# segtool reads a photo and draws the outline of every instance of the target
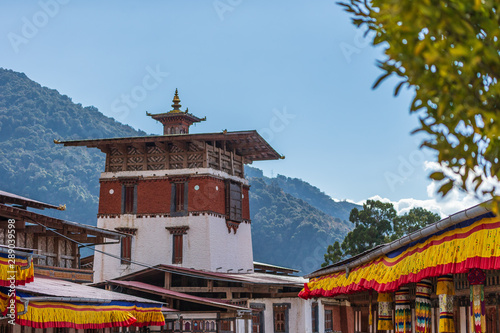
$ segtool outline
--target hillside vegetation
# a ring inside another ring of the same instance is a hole
[[[55,204],[67,204],[67,212],[55,212],[58,217],[95,225],[98,200],[99,174],[104,166],[104,155],[95,149],[65,148],[54,144],[53,139],[79,139],[121,136],[134,136],[146,134],[105,116],[94,107],[86,107],[73,103],[69,97],[35,83],[24,74],[0,68],[0,188],[6,191]]]

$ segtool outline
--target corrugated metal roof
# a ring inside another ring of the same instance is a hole
[[[264,263],[253,261],[254,268],[258,268],[256,267],[263,269],[281,271],[291,272],[295,273],[300,271],[292,268],[290,268]]]
[[[237,282],[257,284],[291,285],[303,285],[307,280],[302,277],[282,275],[261,273],[224,273],[205,271],[169,265],[158,265],[151,268],[147,268],[119,278],[117,279],[122,281],[130,279],[137,279],[143,274],[156,270],[160,270],[188,276],[220,281]]]
[[[234,279],[242,282],[256,284],[264,284],[285,285],[298,286],[302,287],[304,283],[308,282],[308,280],[303,278],[303,277],[282,275],[261,273],[236,273],[232,274],[230,273],[224,274]]]
[[[234,310],[245,310],[247,311],[251,309],[243,307],[230,304],[223,301],[214,299],[196,296],[174,291],[170,290],[157,286],[152,285],[137,281],[130,281],[108,280],[109,283],[129,288],[140,291],[152,293],[158,295],[162,295],[177,299],[201,304],[210,305],[216,307]]]
[[[45,295],[46,296],[70,298],[80,298],[101,300],[137,302],[163,304],[159,302],[150,300],[143,298],[101,289],[56,279],[36,275],[34,281],[23,286],[16,286],[16,290],[35,296]]]
[[[53,205],[39,201],[20,196],[12,193],[0,190],[0,203],[9,204],[15,204],[34,208],[41,209],[49,208],[54,209],[58,209],[58,206]]]
[[[98,234],[106,238],[119,239],[127,235],[127,234],[116,231],[109,230],[88,225],[70,221],[63,220],[51,217],[15,207],[0,204],[0,217],[3,214],[8,217],[12,217],[12,214],[14,214],[18,217],[15,218],[21,218],[35,224],[38,222],[46,227],[50,228],[61,229],[64,225],[69,226],[73,226],[82,229],[91,234]]]

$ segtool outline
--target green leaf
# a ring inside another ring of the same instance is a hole
[[[438,193],[440,193],[443,195],[441,196],[446,196],[446,195],[453,187],[453,182],[454,181],[450,180],[447,182],[439,188]]]
[[[432,173],[429,177],[430,178],[436,181],[440,181],[444,179],[445,177],[444,173],[439,171],[437,172]]]

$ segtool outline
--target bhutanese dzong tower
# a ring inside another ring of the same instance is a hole
[[[121,240],[121,245],[101,245],[98,249],[122,259],[115,258],[96,252],[94,259],[94,282],[101,281],[134,272],[143,268],[129,261],[135,261],[151,265],[164,264],[217,272],[248,272],[253,270],[253,262],[248,187],[248,182],[244,177],[244,164],[260,160],[273,160],[282,157],[255,131],[245,131],[196,134],[189,134],[189,126],[204,120],[182,110],[176,89],[171,112],[147,115],[163,124],[163,135],[151,136],[71,141],[60,142],[67,146],[83,146],[100,149],[106,156],[105,169],[100,178],[100,194],[97,227],[117,230],[131,235]]]

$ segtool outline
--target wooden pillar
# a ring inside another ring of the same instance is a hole
[[[230,154],[231,170],[231,175],[232,175],[236,174],[234,172],[234,154],[232,151]]]
[[[147,148],[146,144],[145,142],[141,148],[143,153],[143,159],[144,157],[142,169],[144,171],[148,170],[148,146]]]
[[[80,268],[80,250],[77,243],[72,243],[73,249],[74,262],[73,263],[73,268]]]
[[[39,244],[39,238],[37,233],[34,233],[33,238],[33,248],[38,251],[34,252],[37,254],[41,251],[38,250],[40,249]],[[40,264],[39,259],[37,258],[35,259],[34,257],[33,262],[35,264]]]
[[[222,170],[222,155],[221,148],[218,148],[218,153],[219,163],[218,163],[219,165],[218,166],[219,170]]]
[[[183,168],[187,168],[188,166],[188,160],[189,154],[187,150],[185,150],[187,151],[182,154],[183,158]]]
[[[171,282],[172,274],[169,272],[165,272],[164,275],[164,288],[170,290],[171,288]]]
[[[203,150],[204,148],[203,155],[203,168],[207,168],[208,166],[208,153],[207,145],[206,141],[203,145]]]
[[[126,171],[127,169],[128,156],[127,147],[125,147],[122,151],[123,154],[122,169],[121,171]]]
[[[458,328],[460,333],[467,333],[467,322],[466,318],[468,314],[467,313],[467,309],[464,305],[459,308],[459,312],[460,324]]]
[[[167,143],[164,144],[165,156],[165,169],[170,169],[170,153],[169,144]]]
[[[56,255],[54,266],[57,267],[62,267],[61,264],[62,264],[61,259],[61,255],[60,238],[58,237],[54,237],[54,252]]]
[[[439,307],[434,307],[433,311],[432,311],[434,316],[433,316],[434,318],[433,323],[434,321],[434,325],[432,325],[432,332],[435,333],[439,333]]]
[[[469,333],[470,331],[470,310],[469,306],[465,306],[465,310],[466,314],[465,318],[466,328],[466,333]]]

